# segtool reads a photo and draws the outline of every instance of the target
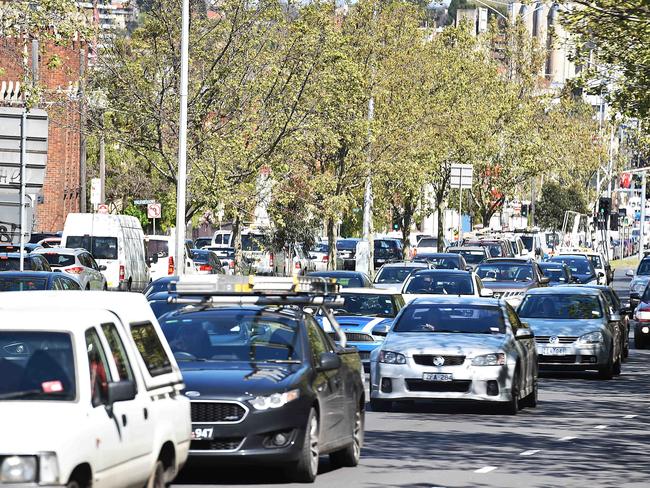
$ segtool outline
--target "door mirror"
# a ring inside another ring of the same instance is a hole
[[[125,381],[113,382],[108,384],[108,404],[111,405],[117,402],[127,401],[135,399],[136,393],[136,386],[134,381],[130,381]]]
[[[325,352],[320,355],[319,360],[318,371],[327,371],[339,369],[341,365],[341,360],[337,353],[331,352]]]
[[[640,293],[636,292],[637,291],[633,291],[631,292],[630,293],[630,299],[633,300],[640,300],[641,296]]]
[[[534,335],[531,329],[522,327],[516,330],[515,339],[519,340],[526,339],[530,339],[534,338]]]
[[[545,276],[544,276],[540,278],[540,284],[547,285],[550,283],[550,278]]]
[[[473,270],[474,269],[470,266],[466,266],[465,270],[469,272],[472,272]]]
[[[98,268],[99,271],[103,271],[107,270],[107,266],[105,265],[99,265]]]
[[[601,278],[605,276],[606,275],[602,272],[598,272],[598,274],[597,274],[599,278]]]
[[[494,293],[492,289],[486,288],[484,288],[480,290],[479,294],[481,297],[492,298],[494,295]]]
[[[610,315],[610,321],[613,322],[619,322],[623,319],[621,319],[621,315],[618,313],[615,312]]]
[[[634,270],[630,269],[626,271],[625,275],[628,277],[633,277],[634,275]]]

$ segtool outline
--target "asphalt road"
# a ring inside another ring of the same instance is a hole
[[[623,366],[622,375],[610,381],[600,381],[592,373],[542,375],[540,382],[540,402],[538,408],[521,410],[518,416],[509,417],[486,408],[415,405],[390,413],[368,412],[366,418],[366,441],[359,467],[331,470],[327,457],[321,457],[320,472],[315,487],[515,487],[520,488],[595,487],[649,487],[650,483],[650,463],[647,458],[650,445],[650,352],[631,349],[629,359]],[[289,484],[278,470],[251,468],[191,470],[182,473],[175,486],[247,486],[270,487]],[[625,270],[617,270],[614,288],[626,289]]]

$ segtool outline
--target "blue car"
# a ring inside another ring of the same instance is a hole
[[[365,370],[369,370],[371,352],[382,344],[396,316],[405,304],[401,294],[392,290],[387,290],[368,288],[347,288],[342,291],[341,296],[345,299],[345,303],[342,307],[333,310],[339,324],[346,334],[348,340],[347,345],[357,347]],[[333,340],[337,341],[337,335],[325,317],[320,316],[316,318]]]

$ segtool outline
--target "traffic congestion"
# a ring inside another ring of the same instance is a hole
[[[554,402],[554,393],[543,394],[549,375],[599,394],[601,386],[625,374],[629,357],[639,361],[638,349],[650,347],[650,293],[647,283],[650,255],[639,263],[628,294],[618,286],[609,258],[591,249],[527,248],[520,236],[489,232],[464,237],[439,253],[430,247],[432,238],[422,236],[408,261],[399,254],[383,254],[374,278],[354,269],[358,249],[345,243],[337,256],[342,270],[316,270],[324,244],[313,253],[299,245],[273,253],[261,228],[247,230],[240,249],[251,274],[234,274],[232,237],[220,231],[210,238],[187,242],[182,274],[174,264],[174,236],[145,235],[137,220],[124,215],[69,215],[62,235],[26,246],[21,259],[35,265],[18,272],[21,251],[10,246],[0,251],[0,308],[0,419],[30,419],[6,425],[0,442],[1,484],[82,487],[166,486],[172,483],[233,483],[231,469],[272,470],[279,482],[318,483],[319,475],[328,478],[323,487],[345,482],[335,474],[364,464],[365,452],[376,453],[377,420],[397,415],[415,436],[424,420],[453,422],[455,417],[470,431],[518,415],[540,419],[536,410]],[[453,477],[434,481],[438,486],[474,480]],[[453,423],[440,425],[434,433],[444,439]],[[383,238],[374,242],[390,241],[401,254],[397,239]],[[522,231],[521,236],[539,235],[538,231]]]

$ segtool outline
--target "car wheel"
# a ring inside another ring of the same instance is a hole
[[[81,485],[75,480],[71,480],[66,484],[66,488],[81,488]]]
[[[103,291],[108,291],[108,288],[106,282],[103,286]]]
[[[387,400],[375,399],[370,399],[370,405],[372,412],[390,412],[392,409],[392,402]]]
[[[355,413],[353,426],[352,429],[352,442],[343,449],[334,452],[330,454],[330,460],[332,464],[338,467],[353,467],[358,465],[360,458],[361,449],[363,445],[364,427],[364,411],[359,407]]]
[[[519,397],[520,393],[519,384],[519,370],[515,370],[512,382],[511,391],[511,397],[510,401],[506,402],[503,409],[505,414],[510,415],[517,415],[520,406],[519,403]]]
[[[610,356],[607,365],[598,369],[598,374],[600,379],[605,380],[611,380],[613,376],[614,372],[614,362],[613,358],[610,353]]]
[[[319,420],[315,409],[313,407],[309,414],[305,430],[305,435],[302,448],[300,453],[298,462],[294,466],[291,472],[292,479],[298,482],[303,482],[310,483],[314,481],[317,475],[318,469],[320,452],[319,437]]]
[[[533,391],[528,395],[522,399],[521,404],[524,407],[534,408],[537,407],[538,401],[538,378],[534,378]]]
[[[146,484],[146,488],[165,488],[165,476],[164,467],[162,461],[158,460],[155,465],[153,470]]]
[[[638,349],[645,349],[646,346],[645,341],[642,337],[640,333],[635,333],[634,339],[635,343],[635,348]]]
[[[622,360],[622,359],[620,356],[619,359],[614,363],[613,368],[613,375],[618,376],[621,374]]]

